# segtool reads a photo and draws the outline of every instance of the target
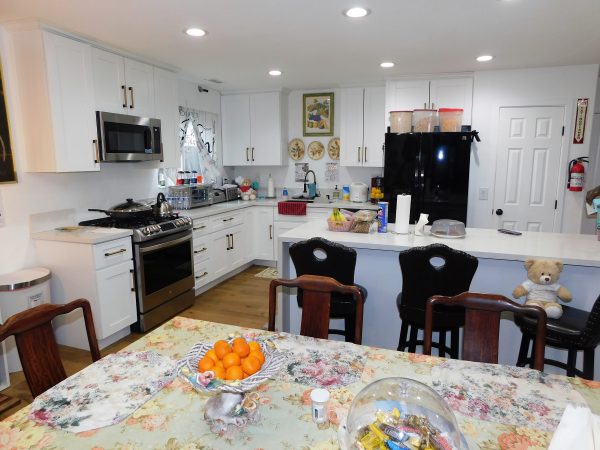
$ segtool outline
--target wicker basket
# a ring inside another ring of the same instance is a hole
[[[243,380],[237,381],[224,381],[218,380],[214,381],[206,387],[195,381],[195,377],[198,373],[198,362],[205,356],[206,352],[213,348],[213,345],[205,343],[198,343],[193,346],[185,357],[177,362],[178,373],[196,389],[201,392],[207,392],[220,391],[234,393],[243,393],[252,390],[270,378],[274,378],[281,368],[285,360],[285,356],[282,352],[272,349],[263,342],[260,342],[261,348],[266,358],[261,370]],[[193,376],[187,376],[181,371],[191,373]]]
[[[352,226],[353,222],[353,219],[348,219],[344,222],[340,222],[332,220],[333,219],[328,218],[327,221],[328,225],[328,229],[331,231],[340,232],[345,232],[349,231]]]

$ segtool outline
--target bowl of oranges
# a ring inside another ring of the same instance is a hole
[[[204,392],[218,390],[226,392],[241,393],[251,390],[277,374],[284,362],[284,354],[271,347],[264,342],[248,341],[241,336],[231,340],[218,340],[214,344],[202,343],[195,344],[184,358],[178,362],[178,369],[192,385],[196,389]],[[199,379],[203,377],[207,384],[202,383]]]

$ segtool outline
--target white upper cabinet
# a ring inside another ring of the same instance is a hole
[[[24,151],[26,155],[26,170],[32,172],[75,172],[100,170],[97,162],[96,131],[94,108],[94,96],[91,47],[87,44],[50,33],[39,28],[35,27],[27,29],[16,29],[10,32],[13,48],[20,102],[21,122],[29,128],[34,127],[34,131],[24,134]]]
[[[101,49],[93,48],[94,85],[96,101],[96,110],[124,114],[128,114],[145,117],[155,117],[154,67]]]
[[[272,166],[284,164],[285,160],[282,156],[283,148],[283,130],[282,125],[284,105],[282,95],[278,92],[268,92],[268,93],[225,95],[221,99],[223,153],[223,164],[227,166],[252,165]]]
[[[471,124],[473,88],[473,79],[469,77],[461,77],[457,78],[449,78],[409,80],[392,80],[387,82],[386,89],[386,122],[390,111],[422,109],[457,108],[463,108],[463,124]]]
[[[161,138],[163,146],[163,167],[180,167],[179,124],[178,83],[176,73],[154,67],[154,89],[156,113],[156,118],[161,119]]]
[[[341,104],[340,161],[342,166],[376,167],[383,167],[383,146],[385,139],[385,89],[381,87],[368,87],[364,88],[346,88],[341,90]]]

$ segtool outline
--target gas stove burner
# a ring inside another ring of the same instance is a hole
[[[107,217],[79,222],[80,226],[91,226],[109,228],[113,228],[130,229],[134,231],[133,238],[133,242],[140,242],[160,237],[189,229],[192,227],[192,219],[188,217],[180,217],[177,215],[172,215],[167,217],[149,216],[130,219],[118,219]]]

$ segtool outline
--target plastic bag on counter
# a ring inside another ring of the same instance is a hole
[[[376,223],[377,212],[370,210],[359,210],[354,214],[353,218],[354,220],[352,226],[349,231],[356,233],[369,233],[371,229],[373,224]]]

